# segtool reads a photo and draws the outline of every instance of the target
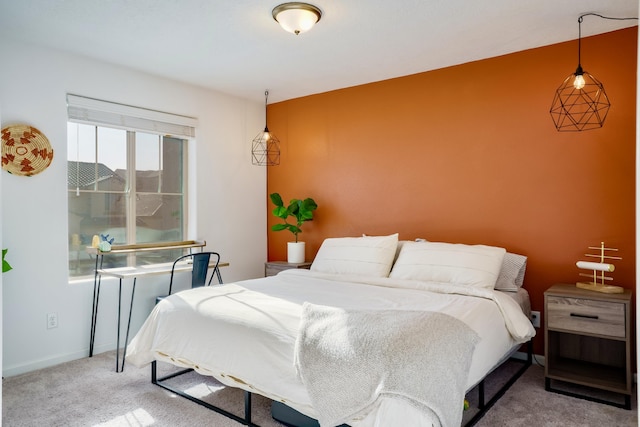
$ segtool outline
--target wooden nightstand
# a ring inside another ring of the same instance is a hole
[[[265,277],[272,276],[277,274],[281,271],[289,269],[300,268],[305,269],[309,269],[312,263],[311,262],[295,263],[289,263],[285,261],[273,261],[265,263]]]
[[[544,293],[545,309],[545,386],[546,390],[620,407],[631,410],[632,377],[631,367],[631,291],[627,290],[619,294],[607,294],[581,289],[573,285],[555,284]],[[558,380],[608,391],[624,395],[624,404],[583,395],[551,387],[551,380]]]

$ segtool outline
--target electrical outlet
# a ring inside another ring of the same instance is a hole
[[[47,329],[57,328],[58,326],[58,317],[57,313],[48,313],[47,316]]]
[[[540,328],[540,312],[538,311],[531,311],[531,321],[534,327],[536,328]]]

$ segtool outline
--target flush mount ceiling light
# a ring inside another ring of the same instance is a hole
[[[265,128],[252,140],[252,165],[269,166],[279,165],[280,161],[280,141],[274,134],[270,132],[267,126],[267,109],[268,91],[265,91]]]
[[[580,131],[594,129],[602,127],[610,107],[610,102],[605,92],[603,84],[592,75],[581,68],[581,24],[585,16],[592,15],[605,19],[618,20],[638,19],[636,18],[612,18],[593,13],[582,14],[578,19],[579,28],[578,49],[578,65],[576,71],[568,76],[556,91],[554,97],[550,111],[551,116],[558,131]]]
[[[283,29],[294,34],[298,35],[309,30],[321,19],[322,13],[320,9],[310,4],[298,2],[291,2],[278,5],[273,9],[272,14],[273,18],[280,24]]]

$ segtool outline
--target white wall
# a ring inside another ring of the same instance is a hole
[[[157,110],[196,117],[199,121],[195,146],[190,153],[193,168],[190,182],[194,207],[189,214],[197,218],[189,237],[206,239],[209,249],[218,251],[230,265],[222,270],[225,282],[262,276],[267,253],[266,232],[266,172],[264,168],[253,166],[250,159],[251,140],[264,125],[264,108],[262,104],[49,49],[0,40],[0,109],[2,113],[2,127],[16,123],[29,124],[41,130],[48,138],[54,150],[54,160],[47,170],[32,177],[15,176],[2,171],[1,194],[2,244],[9,249],[12,271],[3,275],[3,375],[8,376],[87,356],[88,351],[93,281],[69,283],[67,268],[67,247],[66,94],[70,93]],[[95,344],[97,353],[116,348],[117,280],[103,280]],[[139,280],[136,293],[132,331],[136,332],[153,306],[154,296],[164,291],[168,277]],[[59,327],[46,330],[46,313],[58,312]],[[128,305],[131,283],[126,281],[124,304]]]

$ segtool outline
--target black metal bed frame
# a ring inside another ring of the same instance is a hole
[[[189,400],[245,425],[252,427],[260,427],[259,425],[255,424],[251,421],[251,415],[252,393],[244,390],[244,399],[245,403],[244,408],[244,418],[238,416],[214,405],[192,396],[173,386],[166,384],[165,381],[187,373],[193,371],[193,369],[186,369],[158,378],[157,375],[157,362],[153,361],[151,364],[151,382],[163,388]]]
[[[186,369],[175,372],[159,378],[157,376],[157,361],[151,362],[151,382],[156,385],[178,395],[247,426],[254,427],[261,427],[251,421],[252,392],[244,390],[244,418],[229,412],[216,406],[190,395],[179,389],[166,383],[166,381],[189,372],[193,371],[193,369]],[[511,357],[510,360],[524,363],[494,395],[488,402],[485,402],[485,377],[478,384],[478,407],[479,411],[465,424],[465,427],[470,427],[475,425],[522,375],[532,365],[533,351],[533,341],[532,339],[527,342],[527,356],[524,360]],[[296,427],[285,422],[284,424],[294,427]]]
[[[465,425],[465,427],[470,427],[475,425],[486,413],[524,373],[532,364],[533,354],[533,339],[530,339],[527,343],[527,355],[525,360],[517,359],[512,357],[508,360],[514,360],[524,363],[507,381],[495,394],[489,401],[485,403],[485,381],[486,377],[479,382],[478,386],[479,400],[478,405],[479,411]]]

